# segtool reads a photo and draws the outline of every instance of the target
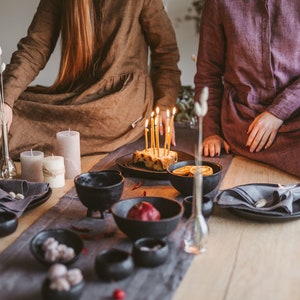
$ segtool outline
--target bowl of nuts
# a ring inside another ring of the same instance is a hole
[[[84,288],[84,282],[83,275],[80,269],[77,268],[69,269],[63,264],[54,264],[49,267],[47,276],[42,285],[42,296],[43,300],[76,300],[80,299]]]
[[[76,261],[81,253],[83,249],[83,241],[77,234],[72,231],[66,229],[60,228],[50,229],[44,230],[36,234],[32,239],[30,244],[30,248],[31,252],[36,259],[43,264],[49,266],[53,264],[58,263],[66,265],[70,265]]]

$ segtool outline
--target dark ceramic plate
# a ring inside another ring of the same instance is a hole
[[[29,204],[25,210],[25,211],[33,209],[47,201],[50,197],[52,193],[52,189],[50,187],[49,190],[42,196],[34,200]]]
[[[116,164],[120,167],[123,172],[129,176],[145,178],[151,179],[162,180],[169,180],[169,176],[167,172],[168,171],[159,171],[151,170],[145,167],[143,163],[133,163],[132,160],[132,155],[134,154],[130,153],[132,154],[128,154],[121,157],[116,160]],[[177,150],[178,156],[178,161],[182,161],[194,159],[195,158],[191,155],[184,152],[178,151]]]
[[[300,218],[300,212],[295,213],[290,215],[274,215],[258,213],[248,211],[234,208],[229,208],[229,211],[236,215],[247,219],[252,220],[263,222],[283,222],[295,220]]]
[[[47,266],[49,266],[55,263],[62,263],[66,265],[70,265],[76,261],[77,261],[83,249],[84,244],[81,238],[74,232],[70,230],[61,228],[51,228],[53,229],[48,229],[41,231],[35,235],[32,239],[30,243],[30,249],[33,256],[41,263]],[[75,252],[75,257],[67,261],[62,262],[60,261],[48,261],[44,258],[45,253],[42,249],[43,244],[49,237],[53,237],[60,244],[64,244],[69,247],[73,248]]]

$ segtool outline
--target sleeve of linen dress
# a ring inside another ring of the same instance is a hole
[[[176,40],[175,32],[164,8],[161,0],[146,0],[144,8],[141,17],[141,23],[145,34],[146,40],[151,50],[151,79],[153,84],[155,104],[161,107],[171,107],[175,105],[180,85],[180,75],[181,73],[177,66],[179,59],[179,53]]]
[[[223,90],[222,78],[224,70],[225,58],[225,37],[223,32],[221,23],[219,22],[218,9],[214,1],[207,1],[203,9],[200,32],[198,53],[197,66],[197,71],[194,79],[195,85],[195,101],[199,101],[199,97],[202,89],[206,86],[209,88],[208,111],[203,121],[203,134],[204,138],[213,135],[218,135],[222,136],[221,125],[221,109]]]
[[[17,51],[14,52],[11,59],[10,64],[8,64],[4,74],[4,84],[5,102],[12,107],[20,95],[28,86],[45,66],[56,45],[58,39],[60,28],[60,0],[41,0],[31,23],[28,29],[27,36],[21,39],[17,46]]]

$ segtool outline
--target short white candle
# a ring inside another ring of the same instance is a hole
[[[43,166],[44,153],[40,151],[30,150],[32,151],[25,151],[20,154],[21,170],[21,178],[28,181],[35,182],[42,182],[44,181],[43,172],[42,170]]]
[[[56,188],[63,187],[65,184],[65,177],[64,158],[61,156],[56,156],[52,155],[52,156],[45,157],[43,161],[43,169],[44,181],[49,183],[50,188]]]
[[[75,131],[67,130],[69,131],[61,131],[56,134],[57,142],[57,154],[64,157],[65,169],[65,179],[73,179],[77,175],[81,173],[81,165],[80,142],[80,136],[79,132]]]

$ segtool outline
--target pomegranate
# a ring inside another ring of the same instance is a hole
[[[145,221],[151,221],[160,220],[160,213],[151,203],[144,201],[141,202],[136,204],[128,211],[127,217],[130,218]]]

